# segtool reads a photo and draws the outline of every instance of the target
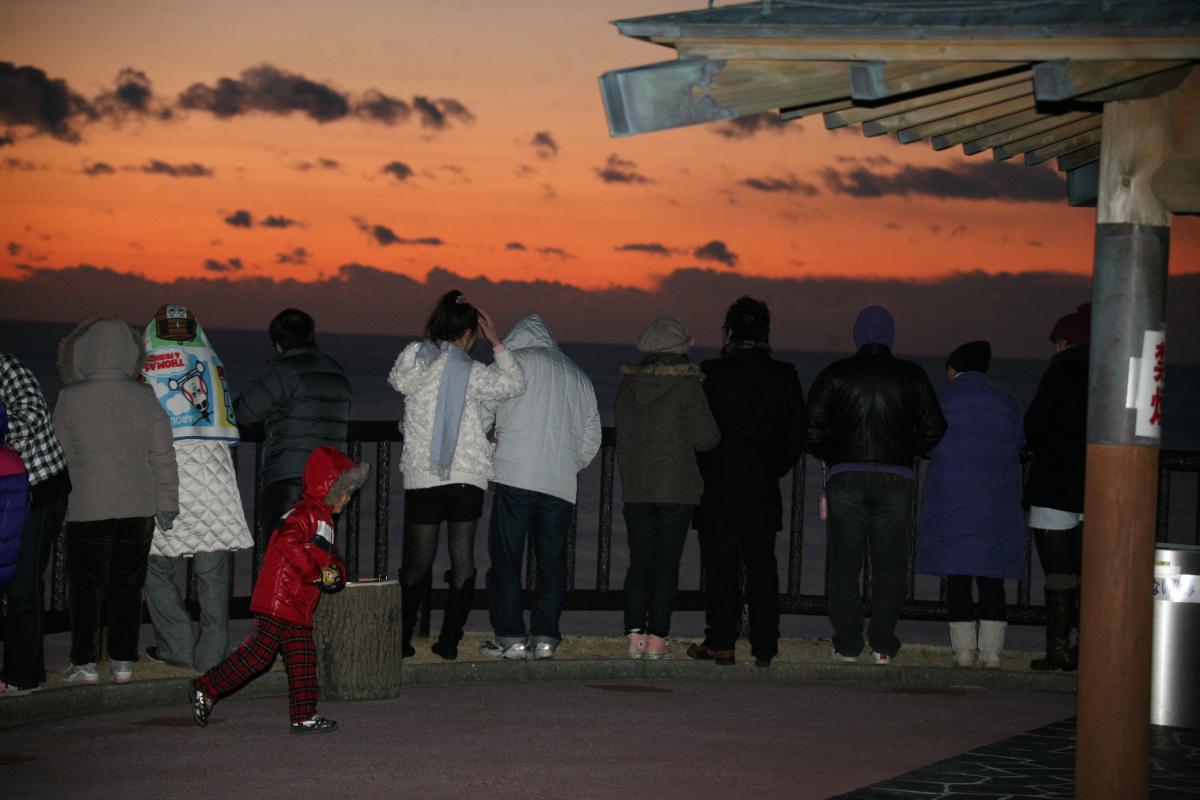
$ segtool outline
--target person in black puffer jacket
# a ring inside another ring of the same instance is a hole
[[[1084,502],[1089,369],[1090,303],[1059,319],[1049,334],[1055,351],[1024,419],[1026,445],[1031,457],[1023,504],[1030,510],[1028,522],[1045,574],[1045,601],[1047,617],[1046,655],[1031,662],[1033,670],[1075,670],[1077,649],[1071,645],[1071,629],[1076,625]]]
[[[827,469],[828,522],[830,557],[828,593],[835,660],[854,662],[863,647],[863,608],[858,581],[869,543],[871,555],[871,620],[867,635],[874,664],[887,665],[901,647],[895,632],[906,590],[905,571],[908,558],[908,529],[914,485],[914,462],[937,446],[947,427],[929,378],[919,365],[892,356],[896,325],[889,311],[879,306],[870,306],[859,313],[854,330],[857,354],[829,365],[816,379],[809,397],[807,444],[811,453],[823,461]]]
[[[257,507],[262,532],[269,537],[280,517],[299,500],[302,474],[309,453],[326,444],[345,450],[352,392],[350,383],[340,365],[316,347],[314,319],[302,310],[290,308],[280,312],[271,322],[268,331],[277,354],[241,393],[234,403],[237,420],[244,426],[264,425],[263,491]]]

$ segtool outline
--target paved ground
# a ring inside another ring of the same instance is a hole
[[[179,705],[91,716],[0,731],[0,784],[4,798],[146,797],[187,798],[352,796],[378,792],[409,799],[463,797],[514,798],[824,798],[857,789],[1073,714],[1071,695],[961,688],[887,688],[778,681],[587,680],[410,687],[395,701],[322,703],[322,711],[341,722],[341,730],[327,736],[289,736],[284,698],[228,699],[220,704],[208,729],[193,725],[181,693]]]

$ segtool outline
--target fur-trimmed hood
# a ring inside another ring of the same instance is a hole
[[[656,402],[668,393],[690,379],[702,380],[700,366],[686,361],[684,356],[658,356],[654,360],[642,363],[621,365],[618,371],[625,377],[625,384],[631,391],[636,402],[643,404]]]
[[[58,350],[58,367],[63,385],[89,380],[118,379],[136,379],[140,374],[146,352],[141,336],[123,321],[115,317],[97,317],[82,322],[60,342]]]

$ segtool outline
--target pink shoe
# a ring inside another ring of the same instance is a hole
[[[627,636],[628,645],[627,654],[627,658],[634,659],[640,659],[645,656],[647,645],[647,638],[645,634],[641,633],[629,633]]]
[[[671,659],[671,653],[669,641],[665,638],[654,635],[648,635],[646,639],[646,644],[644,658],[648,660]]]

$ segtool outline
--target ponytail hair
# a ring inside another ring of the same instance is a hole
[[[465,294],[457,290],[450,290],[441,297],[435,306],[425,326],[425,337],[436,342],[455,342],[466,333],[476,331],[478,324],[478,311],[474,306],[467,302]]]

